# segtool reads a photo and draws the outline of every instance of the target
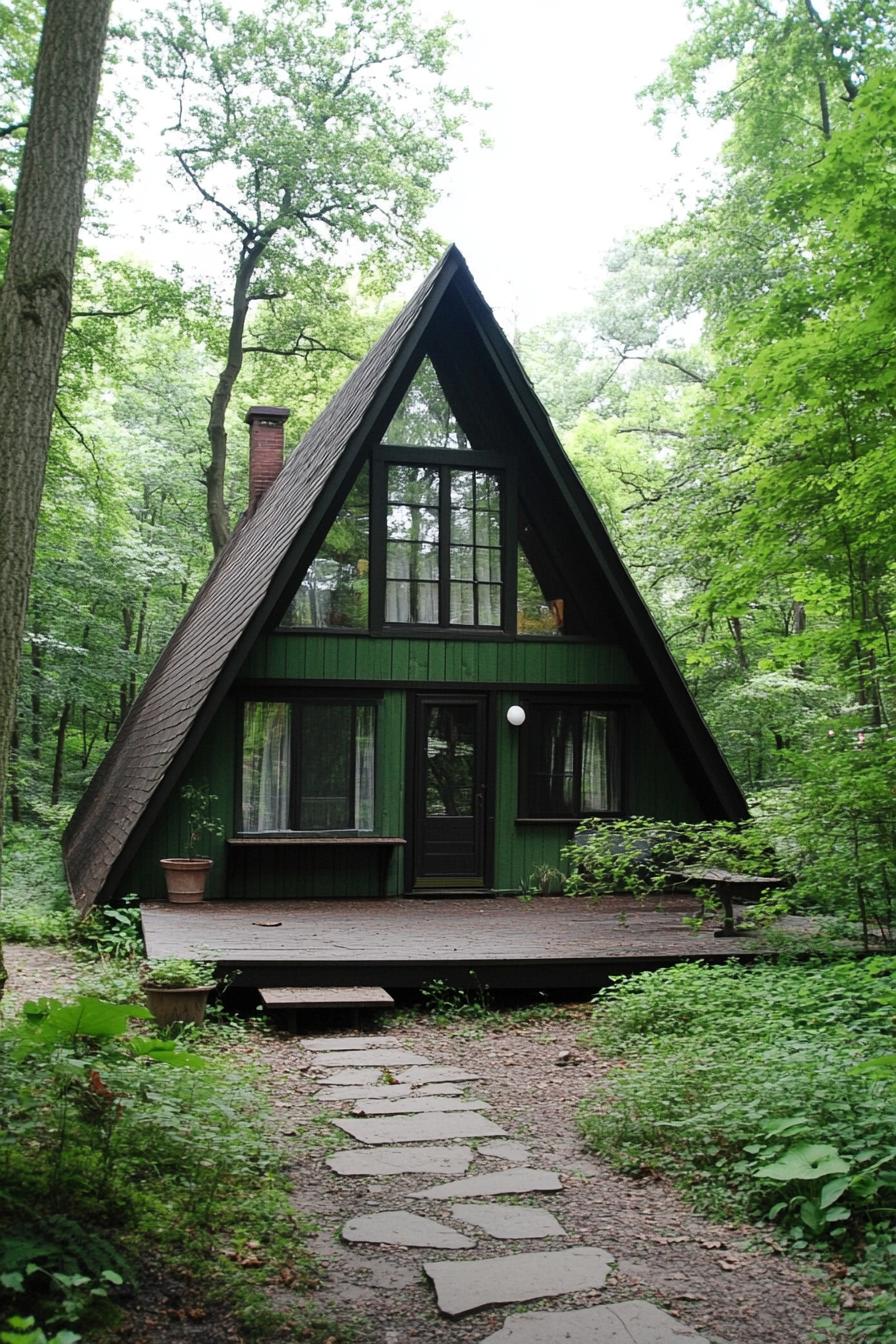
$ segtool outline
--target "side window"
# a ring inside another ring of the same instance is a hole
[[[370,526],[369,491],[369,469],[364,466],[301,584],[281,623],[284,628],[322,628],[365,629],[368,624],[369,542]]]
[[[299,700],[295,701],[247,701],[243,709],[240,831],[247,834],[278,832],[342,833],[372,832],[374,825],[375,708],[373,704]]]
[[[565,817],[573,818],[618,813],[620,806],[619,723],[616,711],[570,703],[535,703],[530,707],[526,749],[521,779],[521,815],[546,818]]]

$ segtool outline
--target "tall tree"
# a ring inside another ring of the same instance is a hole
[[[87,168],[111,0],[47,0],[22,168],[18,184],[5,276],[0,294],[0,568],[5,578],[0,590],[0,797],[5,796],[5,781],[15,697],[16,679],[34,551],[34,543],[65,329],[69,320],[73,274]]]
[[[206,474],[208,528],[216,553],[231,532],[224,491],[227,454],[226,412],[248,348],[292,356],[326,345],[306,317],[298,316],[284,345],[246,338],[253,305],[269,305],[302,288],[302,275],[311,272],[318,288],[323,265],[339,285],[340,266],[374,250],[387,257],[426,255],[434,240],[418,229],[424,212],[434,199],[433,179],[448,166],[461,128],[460,110],[468,96],[443,80],[451,25],[423,28],[415,22],[411,0],[352,0],[336,11],[327,0],[270,0],[261,12],[230,17],[218,0],[184,0],[158,16],[147,42],[151,72],[173,93],[177,115],[166,133],[175,164],[198,198],[195,211],[210,215],[227,235],[234,267],[225,358],[211,401],[208,431],[211,454]]]

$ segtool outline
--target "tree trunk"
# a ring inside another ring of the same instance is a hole
[[[18,824],[22,819],[21,793],[19,787],[19,764],[20,742],[18,722],[14,716],[10,740],[9,783],[10,814],[12,822]]]
[[[211,402],[207,431],[211,447],[211,460],[205,471],[208,528],[215,555],[224,547],[230,535],[230,525],[224,495],[225,474],[227,451],[226,416],[235,382],[241,370],[244,356],[243,340],[250,302],[249,291],[255,271],[271,238],[265,235],[251,243],[245,238],[235,280],[228,340],[226,363],[220,374]]]
[[[18,184],[6,272],[0,295],[0,571],[4,575],[0,591],[0,799],[4,794],[19,661],[34,554],[35,537],[64,337],[70,313],[72,283],[84,188],[111,0],[47,0],[23,162]]]
[[[51,804],[56,805],[60,799],[64,768],[64,754],[67,730],[72,708],[71,702],[66,702],[62,708],[57,726],[55,751],[51,787]]]
[[[33,638],[30,642],[31,685],[31,722],[30,726],[31,740],[31,755],[34,760],[40,760],[41,754],[42,732],[42,704],[41,695],[42,673],[42,653],[41,646]]]

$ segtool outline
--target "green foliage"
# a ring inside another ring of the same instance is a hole
[[[271,1339],[283,1324],[284,1313],[271,1307],[261,1287],[271,1273],[288,1264],[298,1292],[307,1285],[310,1267],[301,1245],[303,1231],[290,1206],[276,1156],[263,1125],[259,1094],[249,1076],[212,1057],[130,1031],[130,1022],[146,1018],[146,1009],[83,999],[69,1005],[44,999],[0,1031],[0,1070],[5,1082],[0,1097],[0,1308],[31,1316],[52,1328],[65,1324],[93,1338],[101,1321],[107,1321],[120,1289],[140,1273],[131,1266],[146,1239],[164,1260],[189,1266],[202,1256],[207,1290],[221,1294],[242,1318],[247,1339]],[[299,1323],[303,1314],[299,1303],[285,1315]]]
[[[759,830],[775,841],[777,851],[794,876],[793,895],[803,906],[839,916],[850,926],[858,926],[866,948],[896,946],[896,797],[892,788],[896,770],[896,741],[888,728],[871,729],[846,717],[818,725],[816,739],[809,749],[790,755],[794,786],[776,795]]]
[[[566,879],[564,873],[559,869],[549,864],[538,864],[528,876],[520,882],[519,891],[520,898],[526,900],[536,895],[545,896],[560,894],[564,891]]]
[[[453,985],[439,977],[427,982],[420,989],[425,1011],[438,1023],[443,1024],[452,1021],[474,1020],[481,1021],[488,1018],[494,1011],[488,986],[482,984],[475,972],[470,971],[466,985],[462,987]]]
[[[215,811],[215,805],[218,801],[217,795],[209,791],[205,781],[195,784],[186,784],[180,791],[180,798],[184,805],[187,843],[186,856],[191,858],[196,856],[197,848],[204,838],[222,837],[224,828]]]
[[[53,830],[24,825],[8,828],[4,838],[3,865],[3,897],[0,906],[0,939],[30,943],[66,942],[69,938],[75,920],[62,869],[58,837]]]
[[[143,984],[148,987],[165,988],[177,988],[204,987],[214,982],[215,963],[176,958],[167,958],[148,963],[143,978]]]
[[[134,893],[128,893],[119,905],[94,906],[86,917],[80,921],[77,927],[77,938],[79,943],[97,957],[123,961],[132,960],[142,955],[143,949],[139,896]]]
[[[77,1344],[83,1338],[80,1334],[67,1330],[56,1331],[50,1339],[33,1317],[10,1316],[7,1321],[7,1330],[0,1330],[0,1344]]]
[[[651,818],[636,817],[611,821],[596,819],[583,822],[578,830],[584,843],[572,843],[562,851],[571,871],[564,888],[571,895],[586,895],[595,900],[614,893],[625,893],[641,900],[681,884],[689,872],[716,867],[761,878],[775,875],[768,870],[774,863],[765,833],[753,823],[724,822],[670,823]],[[689,888],[694,886],[704,902],[712,900],[714,884],[710,881],[701,884],[698,877],[688,879]]]
[[[851,1262],[857,1280],[892,1303],[896,1275],[879,1248],[896,1243],[896,1076],[885,1062],[896,1008],[896,958],[876,957],[863,960],[758,967],[685,965],[617,981],[595,998],[594,1035],[599,1048],[625,1057],[627,1067],[614,1071],[599,1094],[584,1106],[581,1121],[588,1140],[625,1169],[662,1171],[677,1180],[699,1204],[721,1215],[771,1219],[796,1247],[822,1251],[828,1245]],[[857,1322],[856,1338],[884,1341],[883,1327]]]

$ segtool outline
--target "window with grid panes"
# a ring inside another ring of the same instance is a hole
[[[501,485],[498,472],[441,465],[389,463],[386,467],[385,622],[391,624],[500,628],[502,624],[502,597],[503,531]]]

